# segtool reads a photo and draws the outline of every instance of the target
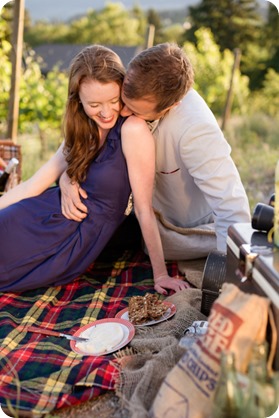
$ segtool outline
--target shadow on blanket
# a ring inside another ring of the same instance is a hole
[[[151,267],[148,257],[139,249],[140,237],[137,230],[133,230],[133,240],[126,239],[130,249],[125,251],[124,246],[110,244],[97,261],[92,264],[85,274],[68,284],[59,287],[41,288],[20,293],[0,293],[0,404],[5,408],[12,407],[21,411],[32,411],[37,416],[65,406],[74,405],[93,398],[108,390],[114,389],[115,379],[118,373],[118,369],[115,364],[117,360],[113,355],[98,357],[79,355],[71,351],[69,342],[66,338],[52,337],[19,331],[19,326],[33,325],[66,333],[73,333],[81,327],[98,319],[114,317],[118,311],[126,307],[131,296],[136,295],[143,295],[147,292],[154,292]],[[170,275],[177,275],[177,267],[175,263],[168,263]]]
[[[57,409],[80,404],[116,388],[116,381],[123,388],[127,400],[127,386],[119,372],[122,359],[116,358],[113,354],[99,357],[79,355],[71,351],[69,341],[64,338],[46,336],[38,334],[20,331],[19,327],[33,325],[65,333],[73,333],[81,327],[98,319],[115,317],[116,313],[127,306],[129,298],[134,295],[143,295],[147,292],[154,293],[151,265],[148,258],[141,249],[141,236],[137,225],[128,221],[116,235],[101,255],[82,276],[64,286],[37,289],[20,293],[0,293],[0,403],[7,411],[18,410],[22,415],[38,417]],[[185,328],[192,319],[191,314],[188,322],[181,322],[178,311],[175,329],[171,324],[166,333],[178,337],[184,330],[176,327]],[[135,339],[129,344],[143,354],[145,344],[142,340],[142,333],[137,330]],[[153,330],[145,330],[151,338],[146,339],[147,358],[151,354],[155,335],[151,335]],[[169,275],[174,276],[179,273],[176,262],[167,262]],[[137,382],[131,382],[132,378],[129,374],[128,382],[132,390]]]

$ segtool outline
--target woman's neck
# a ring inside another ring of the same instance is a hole
[[[100,144],[100,149],[103,146],[106,140],[107,136],[109,132],[109,130],[105,130],[101,129],[103,130],[99,130]]]

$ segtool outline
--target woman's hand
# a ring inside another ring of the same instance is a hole
[[[183,290],[190,287],[190,285],[181,278],[170,277],[167,273],[166,275],[162,275],[154,279],[154,289],[159,293],[165,295],[169,294],[168,293],[166,289],[174,290],[176,292]]]

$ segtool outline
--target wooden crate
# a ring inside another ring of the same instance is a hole
[[[10,176],[7,184],[5,190],[6,191],[13,187],[19,183],[21,182],[22,162],[21,146],[8,139],[0,139],[0,157],[7,163],[8,163],[10,159],[14,157],[18,159],[19,163],[15,170]]]
[[[268,240],[267,232],[254,230],[250,223],[235,223],[228,228],[227,247],[226,281],[235,284],[243,291],[247,293],[255,293],[270,300],[270,306],[273,314],[278,336],[279,334],[279,254],[275,249],[272,242],[271,244]],[[277,337],[277,344],[275,357],[273,366],[275,370],[279,371],[279,340]],[[267,333],[267,339],[270,345],[272,338],[272,329],[268,326]]]

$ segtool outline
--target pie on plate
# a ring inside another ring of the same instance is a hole
[[[127,320],[131,322],[136,326],[144,326],[156,324],[160,322],[164,321],[172,317],[176,313],[176,309],[175,305],[169,302],[165,301],[159,300],[158,295],[152,295],[148,293],[144,296],[135,296],[130,298],[128,309],[127,307],[116,314],[116,318],[119,318]]]

